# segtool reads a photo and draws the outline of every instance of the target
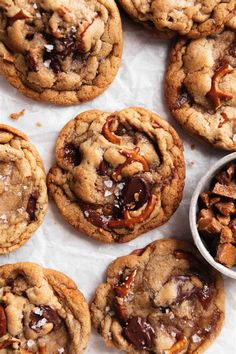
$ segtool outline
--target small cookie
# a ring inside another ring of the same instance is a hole
[[[185,175],[185,169],[182,143],[174,129],[166,122],[153,113],[142,108],[132,107],[113,113],[108,113],[96,110],[84,112],[68,123],[62,130],[57,140],[56,147],[56,164],[50,171],[47,178],[49,191],[57,206],[66,220],[78,230],[100,241],[109,243],[114,242],[126,242],[149,230],[166,222],[174,212],[181,201]]]
[[[32,99],[66,105],[80,103],[96,97],[104,91],[113,80],[119,68],[122,52],[122,33],[120,15],[114,0],[69,1],[65,2],[58,0],[28,0],[16,3],[11,0],[0,1],[0,73],[5,76],[8,81],[22,93]]]
[[[1,321],[0,332],[0,348],[5,352],[16,352],[20,354],[29,354],[33,353],[48,354],[81,354],[86,348],[90,332],[90,317],[87,302],[72,280],[63,274],[54,270],[44,269],[38,265],[33,263],[18,263],[14,264],[6,265],[0,267],[0,314]]]
[[[103,338],[107,346],[111,348],[115,347],[127,353],[150,353],[164,354],[191,353],[202,354],[219,333],[223,325],[224,319],[224,290],[223,281],[219,273],[207,264],[192,245],[186,242],[170,238],[153,242],[144,249],[134,251],[130,255],[119,258],[111,263],[108,269],[106,283],[101,284],[97,289],[91,307],[91,314],[92,324]]]
[[[46,182],[46,177],[41,159],[35,148],[24,134],[17,130],[7,125],[0,124],[0,254],[11,252],[22,246],[31,236],[41,223],[46,212],[48,202]]]
[[[236,150],[236,41],[236,32],[226,31],[213,37],[189,41],[182,39],[174,46],[170,54],[170,60],[166,75],[166,94],[167,102],[172,113],[175,118],[182,126],[186,130],[190,133],[202,138],[216,147],[228,150]]]
[[[162,38],[170,38],[177,34],[191,38],[198,38],[203,37],[220,32],[224,28],[225,24],[232,26],[233,24],[233,17],[236,17],[236,7],[235,0],[213,0],[209,1],[201,0],[196,1],[190,0],[179,1],[167,0],[119,0],[119,2],[126,12],[136,21],[141,23],[146,27],[150,29]],[[228,23],[227,21],[232,21]]]

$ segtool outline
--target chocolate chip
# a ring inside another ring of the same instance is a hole
[[[37,192],[33,192],[30,196],[28,202],[26,210],[29,216],[29,221],[30,223],[34,221],[35,221],[36,218],[35,213],[36,213],[37,201],[39,196]]]
[[[126,322],[125,327],[123,327],[122,333],[127,340],[128,341],[134,345],[137,349],[141,350],[145,349],[149,350],[151,349],[153,345],[153,341],[155,337],[155,333],[153,328],[152,327],[146,320],[146,319],[139,316],[134,316],[136,317],[132,317]]]
[[[82,156],[80,151],[78,147],[77,147],[72,143],[68,143],[70,144],[66,144],[64,148],[64,158],[68,161],[75,166],[77,166],[81,163],[82,159]]]
[[[7,332],[7,321],[5,311],[3,307],[3,306],[0,305],[0,337],[4,336]]]
[[[48,320],[46,321],[53,324],[55,330],[59,328],[60,328],[62,321],[57,312],[48,306],[39,306],[38,308],[42,313],[43,314],[38,314],[32,311],[31,312],[29,318],[30,316],[30,320],[29,327],[35,331],[35,332],[39,332],[40,330],[40,326],[37,327],[38,322],[43,319],[44,319]]]
[[[108,169],[109,165],[107,161],[106,160],[102,160],[97,170],[98,174],[101,176],[106,176],[108,173]]]
[[[54,71],[55,74],[57,74],[61,72],[61,65],[58,59],[56,58],[54,59],[52,59],[50,64],[50,68]]]

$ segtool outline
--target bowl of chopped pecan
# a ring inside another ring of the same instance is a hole
[[[202,178],[199,182],[195,190],[191,200],[189,217],[191,230],[196,246],[204,257],[212,266],[225,275],[230,277],[236,279],[236,152],[228,155],[219,160]]]

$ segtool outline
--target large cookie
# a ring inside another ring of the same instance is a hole
[[[7,125],[0,124],[0,254],[7,253],[15,250],[24,244],[31,236],[34,231],[38,228],[42,221],[46,211],[48,203],[46,181],[46,177],[41,159],[37,151],[24,134],[17,130]]]
[[[127,13],[136,21],[141,23],[146,27],[157,33],[161,37],[165,38],[172,37],[177,34],[191,38],[198,38],[207,36],[221,31],[225,25],[233,26],[233,18],[236,18],[236,7],[235,0],[213,0],[209,1],[201,0],[183,0],[179,1],[169,0],[119,0],[119,2]],[[227,21],[232,21],[228,23]]]
[[[102,93],[113,80],[120,65],[122,50],[122,34],[120,16],[114,0],[73,0],[69,1],[53,0],[26,0],[22,1],[0,0],[0,73],[4,75],[10,83],[25,95],[37,100],[49,101],[58,104],[75,104],[91,99]]]
[[[183,128],[189,132],[202,138],[217,147],[228,150],[236,150],[236,33],[231,31],[226,31],[213,37],[189,41],[182,39],[174,46],[170,54],[170,60],[166,76],[166,94],[167,102],[173,115]]]
[[[186,353],[199,354],[203,353],[221,330],[224,320],[224,290],[222,277],[202,259],[195,248],[189,243],[172,239],[162,239],[149,245],[144,249],[135,251],[130,255],[119,258],[110,264],[108,268],[106,283],[101,284],[97,289],[94,299],[91,305],[91,312],[92,324],[103,338],[107,346],[114,347],[128,353],[182,354]]]
[[[0,351],[5,353],[32,354],[81,354],[87,345],[88,339],[90,332],[90,318],[88,306],[84,297],[70,278],[54,270],[44,269],[37,264],[29,263],[18,263],[14,264],[6,265],[0,267],[0,345]]]
[[[56,164],[50,171],[48,177],[48,188],[58,208],[67,221],[77,229],[98,240],[105,242],[126,242],[151,229],[166,222],[176,209],[182,197],[182,192],[184,184],[185,172],[182,143],[174,129],[166,122],[153,113],[142,108],[133,107],[114,113],[107,113],[95,110],[82,113],[68,123],[62,130],[57,140],[56,147]]]

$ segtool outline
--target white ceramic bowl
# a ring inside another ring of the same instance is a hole
[[[191,230],[194,241],[199,251],[209,264],[219,271],[223,274],[231,278],[236,279],[236,265],[232,268],[228,268],[221,264],[215,261],[207,249],[204,242],[201,238],[198,231],[197,226],[198,199],[201,192],[210,190],[209,189],[210,182],[214,176],[218,171],[222,169],[222,167],[231,161],[236,160],[236,151],[222,158],[213,165],[206,174],[202,177],[197,186],[193,194],[190,205],[189,217],[190,225]]]

